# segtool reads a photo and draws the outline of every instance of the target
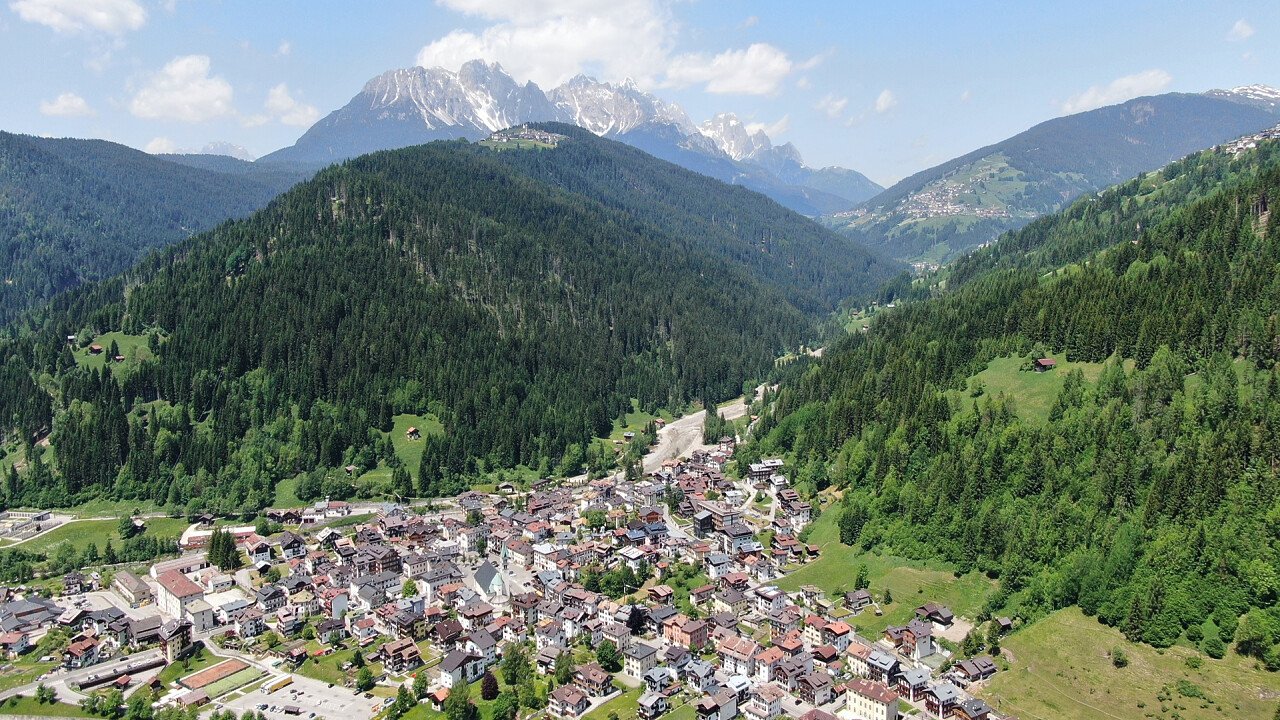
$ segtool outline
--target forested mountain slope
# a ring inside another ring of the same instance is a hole
[[[729,397],[769,370],[779,350],[809,340],[841,294],[868,294],[895,269],[761,196],[696,175],[587,133],[561,127],[572,135],[553,150],[496,150],[463,142],[445,142],[369,155],[323,171],[254,215],[154,255],[125,276],[57,298],[39,337],[14,339],[3,348],[13,388],[0,395],[0,414],[26,438],[51,424],[57,472],[33,460],[6,480],[5,499],[44,505],[100,495],[229,509],[258,508],[272,501],[275,482],[300,472],[353,465],[356,474],[396,459],[385,436],[396,413],[435,413],[445,434],[426,438],[421,467],[396,468],[397,491],[404,495],[456,492],[479,469],[573,458],[636,398],[647,409]],[[112,329],[145,339],[149,352],[100,372],[77,368],[64,336],[90,337]],[[353,491],[340,470],[323,490],[336,497]],[[33,381],[44,372],[53,376],[54,395]]]
[[[787,453],[801,488],[843,487],[839,524],[843,541],[920,557],[938,557],[1000,577],[1002,590],[990,607],[1030,619],[1050,609],[1076,604],[1135,639],[1162,646],[1183,638],[1215,654],[1226,640],[1280,668],[1280,478],[1280,274],[1280,228],[1270,206],[1280,193],[1280,147],[1268,141],[1236,158],[1225,152],[1205,152],[1091,198],[1006,237],[945,275],[945,289],[917,289],[917,297],[831,349],[780,396],[775,414],[762,420],[766,436],[741,456]],[[1019,414],[1020,397],[991,396],[969,378],[992,359],[1008,355],[1104,363],[1093,382],[1074,371],[1044,419]]]
[[[149,250],[183,239],[225,220],[248,215],[298,179],[296,175],[277,173],[248,177],[180,165],[116,144],[98,140],[48,139],[0,132],[0,325],[11,320],[26,307],[85,281],[105,278],[127,269]]]

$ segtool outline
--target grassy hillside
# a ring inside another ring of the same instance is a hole
[[[843,592],[854,589],[853,583],[862,564],[867,566],[871,592],[878,600],[889,589],[893,602],[883,607],[884,615],[878,616],[869,609],[846,619],[862,633],[873,638],[890,625],[903,625],[914,616],[914,607],[930,601],[947,605],[960,617],[975,618],[995,588],[995,584],[978,573],[969,573],[956,578],[955,569],[943,563],[914,560],[887,554],[866,552],[840,544],[835,511],[822,515],[812,528],[809,542],[820,545],[822,549],[819,559],[795,569],[775,583],[784,590],[795,591],[806,585],[814,585],[822,589],[830,599],[840,603]]]
[[[999,710],[1030,720],[1040,718],[1059,720],[1206,720],[1226,718],[1270,719],[1280,707],[1280,674],[1260,669],[1254,660],[1229,652],[1223,660],[1215,660],[1181,645],[1162,650],[1128,642],[1123,635],[1072,608],[1061,610],[1011,635],[1002,643],[1010,670],[999,673],[978,693]],[[1111,655],[1118,648],[1128,657],[1128,667],[1116,668]]]

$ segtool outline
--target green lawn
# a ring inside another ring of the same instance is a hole
[[[117,344],[119,353],[126,358],[123,367],[131,367],[141,361],[152,357],[146,336],[138,335],[130,335],[120,332],[110,332],[94,338],[91,343],[100,345],[104,348],[101,354],[94,355],[90,353],[88,346],[76,349],[73,354],[77,364],[95,370],[105,367],[109,361],[110,346],[113,341]],[[113,362],[112,367],[118,367]]]
[[[426,435],[442,435],[444,431],[443,426],[436,416],[430,414],[422,415],[402,414],[393,417],[393,427],[389,434],[397,456],[412,475],[416,475],[421,459]],[[391,468],[381,465],[357,478],[358,484],[388,482],[391,477]],[[411,441],[406,434],[409,427],[415,427],[420,431],[421,439]]]
[[[878,599],[888,587],[894,602],[884,608],[884,614],[878,617],[869,609],[847,620],[859,630],[874,637],[891,625],[903,625],[914,616],[914,607],[929,601],[938,602],[951,608],[957,616],[973,618],[981,609],[987,598],[995,589],[995,584],[976,571],[956,579],[952,568],[941,563],[916,561],[890,555],[862,552],[838,543],[836,523],[837,511],[823,513],[814,525],[809,541],[822,547],[819,559],[794,569],[775,583],[782,589],[793,592],[808,584],[822,588],[829,599],[838,603],[843,592],[852,589],[860,564],[867,564],[871,591]]]
[[[69,508],[58,508],[56,509],[80,517],[119,517],[125,515],[132,515],[136,509],[141,513],[155,512],[162,509],[151,501],[122,500],[95,499]]]
[[[298,498],[296,494],[296,489],[302,476],[301,474],[296,476],[280,480],[277,484],[275,491],[275,496],[273,507],[278,508],[294,508],[307,506],[309,503]]]
[[[264,673],[255,667],[248,667],[237,672],[232,675],[210,684],[203,688],[210,698],[216,698],[236,689],[263,678]]]
[[[998,673],[980,694],[997,709],[1024,718],[1051,718],[1065,720],[1143,720],[1147,718],[1194,720],[1217,718],[1272,718],[1280,705],[1280,674],[1259,669],[1255,660],[1243,658],[1230,651],[1222,661],[1198,655],[1194,649],[1177,646],[1162,650],[1127,642],[1117,630],[1106,627],[1073,607],[1058,612],[1012,634],[1003,643],[1010,670]],[[1181,680],[1201,689],[1209,700],[1185,696],[1174,689]],[[1119,646],[1129,657],[1128,667],[1116,669],[1107,654]],[[1193,656],[1201,657],[1202,667],[1193,670],[1185,662]]]
[[[971,400],[970,394],[979,382],[987,395],[994,396],[1002,392],[1013,399],[1019,416],[1026,420],[1043,422],[1048,420],[1050,411],[1063,385],[1065,375],[1073,369],[1081,369],[1087,383],[1095,383],[1100,375],[1103,367],[1103,363],[1071,362],[1059,354],[1051,356],[1058,362],[1055,369],[1041,373],[1018,369],[1026,358],[1020,357],[1006,357],[992,360],[986,369],[969,379],[967,389],[961,399],[967,401]]]
[[[77,706],[61,702],[50,704],[39,704],[33,697],[23,696],[15,696],[0,704],[0,716],[13,715],[19,715],[84,718],[93,717]]]
[[[354,680],[358,672],[358,668],[352,668],[348,671],[340,670],[341,666],[351,661],[357,648],[353,641],[350,647],[325,656],[313,657],[313,653],[325,647],[315,640],[308,642],[305,647],[310,658],[297,669],[295,673],[328,683],[343,685],[349,680]],[[362,654],[366,658],[381,646],[378,641],[361,650]],[[369,663],[370,670],[376,675],[382,673],[382,666],[377,663]]]
[[[227,659],[215,655],[206,648],[201,648],[195,654],[180,662],[170,664],[164,667],[157,676],[158,680],[165,685],[171,685],[181,678],[217,664],[225,661]]]
[[[44,534],[18,546],[25,550],[44,553],[50,556],[55,555],[62,545],[71,545],[77,552],[81,552],[91,543],[96,544],[100,552],[104,549],[108,538],[118,548],[123,541],[117,531],[119,522],[118,518],[105,520],[82,520],[66,523]],[[183,518],[147,518],[145,534],[149,536],[178,538],[189,524]]]
[[[57,667],[59,663],[53,662],[40,663],[33,660],[49,653],[41,653],[37,650],[32,650],[15,663],[14,667],[0,673],[0,693],[12,688],[27,684],[35,681],[38,676],[53,668]],[[28,658],[32,658],[32,662],[23,662]]]
[[[637,715],[639,698],[643,693],[643,686],[633,688],[628,688],[620,695],[601,706],[582,716],[582,720],[606,720],[611,712],[615,712],[620,720],[633,720]]]

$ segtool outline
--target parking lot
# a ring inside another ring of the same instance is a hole
[[[223,704],[225,708],[234,710],[238,715],[247,710],[256,710],[259,704],[265,703],[268,708],[262,711],[269,718],[309,717],[311,713],[315,713],[315,717],[330,720],[349,720],[372,717],[374,706],[383,702],[383,697],[365,698],[363,694],[355,695],[351,689],[337,686],[331,688],[319,681],[295,675],[293,684],[286,688],[267,694],[265,690],[271,680],[252,692]],[[302,713],[298,716],[286,715],[283,708],[288,706],[297,706]],[[271,711],[273,705],[277,710]]]
[[[84,600],[83,608],[87,610],[100,610],[115,606],[131,619],[136,620],[143,619],[160,614],[159,608],[153,604],[145,605],[139,608],[133,608],[122,598],[109,590],[100,590],[86,593],[82,596]],[[58,600],[64,606],[70,605],[66,600]]]

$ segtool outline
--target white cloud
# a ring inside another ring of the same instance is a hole
[[[789,115],[785,115],[774,123],[751,122],[744,125],[747,132],[753,134],[758,131],[763,131],[770,139],[774,139],[788,131],[790,126],[790,120]]]
[[[583,72],[611,82],[631,77],[642,87],[701,85],[711,93],[768,94],[776,90],[782,79],[797,69],[784,52],[768,44],[756,44],[744,49],[730,49],[715,55],[699,53],[674,54],[673,47],[678,28],[669,8],[675,0],[437,0],[438,5],[491,22],[480,31],[454,30],[421,48],[416,62],[423,67],[439,66],[452,70],[475,58],[499,63],[518,80],[532,80],[546,89]],[[816,64],[822,55],[806,62]]]
[[[1072,114],[1122,102],[1136,97],[1157,93],[1165,89],[1172,81],[1172,77],[1164,70],[1152,69],[1115,79],[1105,86],[1093,86],[1062,103],[1061,109],[1064,113]]]
[[[759,23],[759,17],[755,15],[752,15],[745,18],[739,25],[739,29],[745,29],[753,27]]]
[[[783,80],[791,73],[793,66],[786,53],[771,45],[764,43],[756,43],[743,50],[728,50],[711,57],[701,54],[692,53],[675,57],[668,66],[665,85],[680,87],[702,84],[707,92],[719,94],[739,94],[766,95],[775,92]]]
[[[270,118],[275,118],[285,125],[300,127],[308,127],[315,123],[320,117],[320,112],[315,106],[303,103],[293,97],[285,83],[281,83],[270,89],[264,106]]]
[[[416,58],[420,66],[455,69],[465,62],[478,58],[498,62],[518,79],[530,79],[544,87],[554,86],[581,72],[589,72],[611,81],[631,77],[642,85],[653,85],[665,66],[670,47],[669,39],[674,31],[673,21],[663,0],[495,0],[437,0],[445,7],[495,22],[478,33],[457,29],[423,47]]]
[[[971,99],[971,91],[968,89],[966,89],[960,94],[959,99],[961,103],[968,103]]]
[[[177,146],[173,141],[166,137],[157,137],[150,140],[144,148],[144,151],[150,154],[170,154],[177,152]]]
[[[290,55],[292,50],[291,42],[287,40],[282,40],[278,46],[276,51],[276,55],[281,57]]]
[[[145,24],[147,17],[146,10],[135,0],[14,0],[8,5],[22,20],[47,26],[59,33],[74,33],[92,30],[116,35],[141,28]]]
[[[95,112],[83,97],[71,92],[60,93],[53,101],[41,101],[39,107],[40,113],[47,116],[68,117],[76,117],[93,116]]]
[[[840,117],[848,103],[848,97],[837,97],[832,94],[827,94],[818,101],[814,108],[824,113],[829,118],[834,119]]]
[[[874,104],[875,113],[885,113],[897,105],[898,101],[895,95],[888,89],[884,89],[878,96]]]
[[[232,85],[220,76],[210,76],[210,58],[203,55],[189,55],[175,58],[149,80],[134,96],[130,104],[130,111],[137,117],[153,119],[169,119],[187,122],[198,122],[218,117],[234,114]]]
[[[807,89],[810,87],[811,83],[807,76],[803,76],[798,78],[796,82],[796,87],[800,89]]]
[[[1227,40],[1237,42],[1246,40],[1255,34],[1255,30],[1252,25],[1243,19],[1239,19],[1234,24],[1228,33]]]

